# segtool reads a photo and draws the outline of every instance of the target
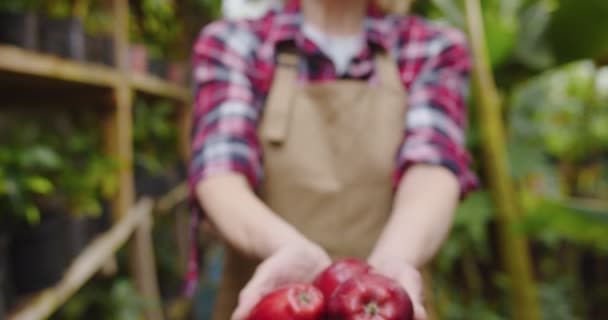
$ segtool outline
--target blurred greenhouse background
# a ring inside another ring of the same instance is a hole
[[[460,206],[452,234],[428,271],[433,280],[432,310],[437,319],[459,320],[538,319],[557,320],[608,319],[608,0],[480,0],[485,38],[470,42],[476,55],[476,71],[471,92],[468,143],[484,188],[468,197]],[[177,149],[184,143],[184,112],[175,105],[188,105],[190,48],[202,26],[222,16],[221,0],[135,0],[129,1],[29,0],[0,0],[0,131],[0,284],[0,316],[23,305],[34,293],[56,283],[72,259],[78,256],[92,239],[108,231],[124,200],[125,164],[116,154],[132,147],[134,200],[147,196],[171,201],[170,193],[183,187],[187,157]],[[188,205],[185,200],[154,216],[150,237],[160,300],[150,299],[133,279],[133,265],[129,246],[122,246],[102,268],[51,315],[51,319],[138,319],[144,310],[162,311],[166,319],[208,319],[220,271],[221,248],[211,234],[201,233],[203,270],[200,289],[192,302],[180,297],[187,253]],[[477,0],[414,0],[411,11],[442,23],[447,23],[479,36],[472,14]],[[77,77],[79,67],[116,81],[123,79],[109,70],[121,70],[133,84],[133,93],[126,92],[130,113],[124,115],[104,108],[109,100],[121,102],[120,94],[108,99],[108,92],[95,76]],[[133,121],[129,146],[116,148],[105,140],[115,117]],[[69,73],[46,71],[44,63],[54,64],[57,58],[64,62]],[[32,280],[41,264],[53,270],[56,275]],[[63,216],[60,229],[48,216]],[[64,243],[56,239],[54,231],[67,235]],[[22,70],[12,65],[18,59],[24,60]],[[497,88],[484,76],[491,71]],[[487,50],[488,64],[479,55]],[[117,10],[121,3],[129,12]],[[504,168],[498,157],[505,156]]]

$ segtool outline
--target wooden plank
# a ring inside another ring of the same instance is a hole
[[[158,200],[155,209],[156,213],[165,214],[169,212],[176,206],[186,201],[189,195],[189,189],[187,183],[184,182],[177,186],[171,190],[165,195]]]
[[[121,175],[121,193],[117,201],[117,206],[122,206],[134,201],[133,174],[132,175],[133,160],[132,125],[133,93],[128,75],[129,71],[128,57],[129,11],[129,5],[127,0],[114,0],[113,5],[115,21],[114,28],[114,35],[116,46],[115,56],[119,70],[123,76],[121,85],[115,89],[117,100],[117,125],[118,131],[115,135],[117,148],[122,158],[126,160],[127,165]],[[134,278],[136,287],[142,296],[152,301],[161,301],[159,292],[151,231],[151,220],[149,219],[138,227],[130,244],[129,249],[130,268]],[[147,308],[145,312],[144,319],[153,320],[163,320],[162,308]]]
[[[151,75],[141,74],[128,74],[128,44],[121,44],[122,40],[117,43],[116,48],[122,48],[116,54],[118,70],[97,64],[77,62],[50,55],[43,54],[8,45],[0,45],[0,72],[5,72],[9,76],[24,75],[52,82],[55,87],[61,82],[65,82],[98,87],[112,88],[123,84],[124,77],[128,78],[126,86],[131,87],[140,92],[151,96],[167,98],[187,104],[190,99],[190,93],[188,89]]]
[[[63,278],[55,287],[45,290],[33,298],[27,303],[23,305],[8,316],[8,320],[31,320],[46,319],[61,305],[70,297],[99,270],[106,260],[113,256],[114,252],[126,242],[137,226],[150,217],[153,207],[153,202],[149,199],[143,199],[133,208],[126,213],[123,219],[116,224],[108,231],[94,240],[73,262],[69,269],[66,272]]]
[[[112,103],[115,107],[107,114],[104,125],[104,132],[107,152],[116,158],[120,162],[119,181],[119,185],[117,194],[113,201],[113,211],[115,214],[115,220],[120,219],[120,214],[127,208],[131,207],[134,202],[134,190],[132,165],[133,159],[132,140],[131,136],[132,132],[132,94],[130,88],[123,86],[119,86],[114,89],[112,97]]]
[[[129,28],[129,9],[127,0],[113,0],[114,27],[115,59],[118,69],[126,73],[129,68],[129,46],[128,42]]]
[[[175,231],[176,249],[179,268],[178,267],[179,275],[185,278],[188,268],[190,253],[190,249],[192,245],[191,232],[191,212],[188,205],[178,207],[175,214]]]
[[[190,91],[183,87],[169,82],[155,76],[138,73],[131,73],[129,76],[131,86],[136,90],[143,93],[154,96],[172,99],[186,104],[190,99]]]
[[[163,315],[161,306],[160,291],[158,285],[154,250],[151,232],[152,230],[152,217],[147,217],[149,218],[142,222],[135,231],[133,240],[129,245],[129,255],[130,265],[135,282],[136,287],[141,294],[147,299],[154,302],[154,306],[148,307],[145,311],[145,319],[152,320],[163,320]]]
[[[510,278],[512,319],[524,320],[539,320],[541,316],[529,249],[526,237],[520,233],[516,233],[513,228],[520,214],[520,208],[508,166],[505,145],[507,141],[502,116],[501,104],[489,60],[485,38],[485,33],[479,0],[466,0],[465,4],[469,36],[472,46],[475,64],[473,71],[473,89],[478,103],[476,109],[482,134],[482,145],[484,160],[484,166],[497,208],[497,224],[501,257],[505,268]]]
[[[120,79],[120,75],[114,69],[95,64],[75,62],[57,57],[38,53],[7,45],[0,45],[0,71],[31,75],[38,77],[103,87],[114,87]]]

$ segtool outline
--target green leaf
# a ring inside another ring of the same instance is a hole
[[[559,60],[566,62],[580,59],[605,57],[608,53],[608,18],[608,1],[602,0],[559,0],[560,4],[553,16],[550,24],[549,37],[552,46]]]
[[[50,170],[59,169],[62,163],[61,157],[53,150],[50,147],[42,145],[38,145],[25,149],[21,155],[21,162],[24,168],[29,169],[37,169]]]
[[[25,207],[25,217],[27,222],[31,224],[39,224],[40,222],[41,217],[40,216],[40,212],[38,208],[32,205]]]
[[[40,176],[31,176],[26,179],[26,184],[29,190],[35,193],[44,194],[48,194],[54,190],[54,186],[50,180],[44,177]]]
[[[505,62],[511,56],[517,42],[519,31],[519,25],[514,12],[502,12],[491,10],[484,10],[484,20],[486,31],[486,39],[491,63],[493,67],[499,66]]]
[[[521,12],[519,19],[520,26],[520,30],[524,30],[524,32],[519,32],[517,43],[514,53],[515,58],[526,66],[535,70],[541,70],[551,66],[555,63],[555,58],[546,36],[551,16],[552,7],[550,1],[536,1]]]
[[[608,216],[605,208],[599,211],[595,211],[588,208],[584,208],[577,204],[570,203],[562,199],[550,199],[537,196],[533,202],[528,201],[527,214],[522,219],[518,227],[530,234],[535,235],[547,242],[551,244],[555,244],[559,241],[564,238],[579,244],[583,245],[608,253]]]

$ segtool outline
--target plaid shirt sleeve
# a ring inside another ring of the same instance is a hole
[[[410,45],[403,46],[399,56],[406,61],[417,61],[412,68],[420,70],[410,70],[407,65],[401,68],[402,76],[406,78],[413,73],[418,73],[411,81],[408,94],[408,108],[405,141],[399,150],[395,178],[396,186],[407,169],[414,164],[421,163],[444,166],[456,175],[461,187],[461,196],[465,195],[477,186],[477,178],[470,168],[470,157],[465,147],[465,133],[467,122],[466,101],[471,61],[465,36],[460,31],[451,28],[435,26],[422,28],[417,26],[417,20],[412,19],[407,29]]]
[[[190,166],[190,185],[192,191],[201,179],[214,175],[231,172],[241,173],[253,186],[259,182],[261,174],[261,151],[255,130],[260,108],[254,83],[250,74],[252,61],[250,59],[258,41],[253,32],[242,22],[218,21],[206,27],[193,47],[193,78],[195,87],[194,100],[192,150],[193,154]]]

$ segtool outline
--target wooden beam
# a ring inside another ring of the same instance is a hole
[[[115,135],[117,147],[122,159],[126,160],[127,166],[121,172],[121,192],[117,200],[117,206],[125,205],[134,200],[133,176],[132,171],[133,165],[132,120],[133,108],[133,93],[129,76],[129,50],[128,46],[129,24],[129,5],[127,0],[113,0],[115,23],[114,37],[115,41],[115,56],[118,68],[122,75],[122,84],[115,89],[117,100],[117,125],[118,131]],[[152,301],[161,302],[158,286],[154,250],[151,233],[152,220],[148,219],[137,228],[129,247],[129,255],[131,272],[135,280],[135,286],[143,297]],[[162,308],[146,308],[144,318],[150,320],[163,320]]]
[[[135,231],[133,239],[129,245],[129,254],[130,266],[135,282],[136,287],[141,294],[147,299],[154,302],[154,305],[149,307],[145,310],[145,319],[150,320],[163,320],[163,314],[161,306],[162,302],[160,298],[160,293],[158,285],[155,257],[153,243],[151,234],[152,226],[152,217],[150,216],[139,225]]]
[[[116,55],[118,70],[97,64],[77,62],[50,55],[42,54],[11,46],[0,44],[0,76],[11,81],[8,85],[12,88],[19,88],[28,89],[31,93],[31,81],[35,82],[36,86],[41,88],[68,87],[73,87],[72,94],[80,94],[89,85],[91,89],[104,88],[110,89],[119,86],[126,86],[150,96],[171,99],[182,105],[186,105],[189,111],[190,92],[187,88],[177,85],[151,75],[141,74],[131,74],[128,69],[128,44],[119,44],[126,40],[121,35],[116,45]],[[19,76],[20,82],[14,83],[15,76]]]
[[[522,320],[539,320],[541,316],[529,250],[526,237],[522,234],[514,232],[513,227],[520,214],[520,209],[508,166],[505,145],[507,141],[504,125],[502,120],[501,105],[489,60],[485,38],[485,33],[479,0],[466,0],[467,25],[475,63],[473,71],[473,87],[477,103],[478,122],[482,133],[482,146],[486,173],[497,208],[497,214],[500,248],[500,252],[504,266],[510,278],[512,314],[510,318]]]
[[[129,6],[127,0],[113,0],[114,28],[115,60],[118,69],[124,72],[128,72],[129,68]]]
[[[185,277],[187,272],[190,254],[190,249],[192,245],[192,240],[190,236],[191,232],[191,213],[188,206],[180,206],[175,214],[175,231],[176,249],[179,268],[178,268],[180,276]]]
[[[128,87],[122,86],[117,86],[113,92],[113,110],[107,115],[105,123],[105,139],[107,151],[120,162],[119,181],[119,186],[117,194],[113,202],[113,211],[115,215],[115,220],[120,219],[120,214],[127,208],[131,207],[134,202],[134,193],[132,164],[133,160],[132,139],[132,92]]]
[[[76,83],[109,88],[114,87],[120,79],[120,75],[114,69],[95,64],[75,62],[50,55],[46,55],[7,45],[0,45],[0,71],[36,76],[37,77]]]
[[[190,92],[185,88],[178,85],[174,84],[152,75],[137,73],[130,73],[129,76],[131,86],[136,90],[145,94],[155,96],[159,96],[175,100],[181,103],[188,103],[190,99]]]
[[[171,211],[175,207],[181,203],[185,202],[189,195],[189,189],[187,183],[184,182],[174,188],[165,195],[158,200],[155,209],[156,213],[165,214]]]
[[[27,303],[23,305],[8,316],[8,320],[33,320],[46,319],[61,305],[70,297],[87,281],[97,272],[106,261],[113,256],[114,252],[126,242],[137,226],[150,217],[153,207],[153,202],[149,199],[143,199],[133,208],[124,214],[124,218],[114,225],[110,230],[98,237],[75,259],[63,278],[55,287],[45,290],[33,298]]]

